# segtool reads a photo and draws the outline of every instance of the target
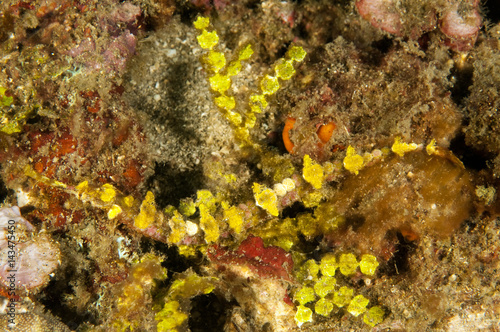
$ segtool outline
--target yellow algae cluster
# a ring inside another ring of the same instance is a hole
[[[241,233],[243,231],[244,221],[244,214],[242,210],[235,206],[230,206],[226,203],[225,203],[223,204],[222,204],[224,211],[224,219],[228,224],[231,229],[237,234]]]
[[[154,280],[161,280],[167,278],[167,271],[161,265],[162,258],[151,254],[147,254],[141,258],[140,262],[135,263],[131,268],[128,278],[115,286],[113,297],[117,300],[114,300],[115,304],[109,322],[115,331],[126,331],[133,330],[141,325],[140,321],[144,318],[141,313],[147,305],[152,306],[151,290],[154,285]]]
[[[362,169],[373,160],[388,155],[389,151],[387,147],[380,150],[377,149],[371,152],[367,152],[363,155],[359,155],[354,147],[348,146],[343,162],[344,168],[350,172],[357,175],[361,169]],[[406,153],[420,149],[422,145],[414,143],[406,143],[401,140],[401,137],[397,136],[390,150],[391,151],[401,157],[403,157]],[[437,149],[435,140],[432,140],[426,147],[427,152],[429,155],[436,154]]]
[[[316,189],[321,189],[324,176],[323,169],[322,167],[311,159],[309,155],[305,154],[304,158],[303,175],[304,179],[312,185]]]
[[[97,187],[91,186],[86,179],[75,186],[68,185],[59,181],[51,179],[33,170],[29,164],[24,169],[24,174],[39,182],[53,187],[60,188],[75,196],[81,201],[85,203],[89,203],[93,206],[107,211],[107,216],[110,221],[123,213],[129,218],[134,219],[134,226],[139,229],[143,230],[153,225],[156,220],[160,219],[156,207],[154,194],[148,191],[143,201],[137,201],[131,196],[126,196],[111,184],[107,183]]]
[[[408,143],[402,142],[400,137],[399,136],[395,138],[395,141],[391,148],[392,151],[401,157],[404,156],[405,153],[410,152],[416,150],[420,146],[415,143]]]
[[[205,248],[211,244],[219,244],[228,232],[237,239],[246,235],[245,229],[251,227],[252,233],[263,238],[267,244],[274,244],[290,252],[299,242],[302,234],[307,239],[332,232],[345,222],[345,217],[338,213],[331,202],[322,202],[328,190],[326,183],[329,175],[343,167],[328,162],[321,164],[315,161],[308,155],[304,155],[302,173],[296,170],[291,161],[286,162],[270,154],[261,158],[262,165],[268,163],[273,170],[263,174],[272,179],[271,184],[253,183],[252,189],[255,206],[251,203],[244,207],[233,205],[221,194],[214,195],[208,190],[198,190],[195,198],[182,200],[177,208],[169,207],[163,211],[157,211],[154,194],[149,191],[142,202],[130,196],[125,196],[109,183],[92,189],[86,180],[73,188],[38,174],[34,175],[38,180],[74,193],[81,199],[107,211],[108,220],[114,219],[123,214],[133,220],[135,227],[143,231],[160,219],[164,224],[156,223],[159,232],[165,232],[166,243],[177,245],[181,253],[189,252],[189,247]],[[213,93],[215,103],[234,129],[236,137],[244,144],[255,146],[250,140],[249,130],[255,126],[257,115],[265,110],[271,98],[284,82],[294,77],[296,63],[303,61],[306,53],[301,47],[292,46],[283,58],[277,61],[273,68],[273,72],[261,78],[258,92],[249,95],[247,108],[238,107],[231,90],[232,77],[240,73],[243,63],[253,55],[252,45],[247,45],[236,52],[235,59],[231,61],[218,49],[219,37],[216,31],[211,28],[209,19],[201,16],[193,23],[199,31],[198,44],[206,51],[201,60],[208,74],[208,82]],[[338,281],[358,273],[373,277],[379,264],[374,255],[364,255],[359,259],[352,253],[325,254],[319,262],[308,260],[299,264],[296,273],[302,287],[293,295],[298,308],[294,318],[299,326],[313,320],[315,314],[328,317],[335,308],[342,308],[354,316],[363,316],[364,322],[371,326],[381,323],[385,312],[378,306],[368,307],[370,301],[347,285],[339,285]],[[156,315],[159,331],[169,331],[182,330],[188,320],[189,306],[188,299],[194,296],[211,292],[215,286],[214,278],[204,278],[190,272],[179,277],[172,285],[164,302]],[[343,163],[344,169],[356,175],[374,159],[386,153],[379,150],[359,155],[353,146],[348,146]],[[278,219],[283,202],[291,191],[311,212],[301,212],[293,218]],[[405,143],[397,136],[391,151],[400,156],[417,149],[419,145],[412,143]],[[124,304],[131,302],[138,290],[131,289],[119,300]],[[219,175],[229,183],[237,182],[237,175],[220,171]],[[433,140],[427,147],[428,154],[435,154],[437,149]],[[265,210],[269,214],[253,213],[259,217],[247,217],[257,209],[255,205]],[[257,227],[249,222],[249,218],[263,218]],[[194,237],[193,245],[184,244],[186,237]]]
[[[269,212],[273,216],[278,216],[279,213],[278,208],[277,194],[271,189],[263,185],[257,183],[253,183],[253,192],[257,207],[258,206]]]
[[[299,327],[306,322],[311,322],[313,318],[313,312],[324,317],[328,317],[335,307],[341,308],[346,306],[346,311],[356,317],[364,314],[363,321],[367,324],[373,327],[382,321],[384,316],[384,312],[380,307],[376,306],[366,309],[370,301],[362,295],[355,295],[354,289],[347,286],[339,286],[335,277],[337,269],[343,276],[350,276],[357,272],[359,266],[361,273],[369,276],[373,276],[379,264],[375,257],[371,255],[363,255],[358,263],[355,254],[349,253],[340,254],[337,258],[333,253],[328,253],[323,256],[319,264],[313,260],[306,260],[296,272],[297,279],[304,285],[294,295],[294,301],[298,303],[295,321]]]
[[[145,229],[152,225],[155,219],[156,211],[155,199],[152,192],[148,191],[145,198],[140,207],[140,211],[138,215],[134,218],[134,224],[137,228],[141,229]]]
[[[218,279],[213,277],[202,277],[198,275],[190,269],[177,277],[170,287],[164,301],[165,302],[161,309],[156,313],[155,318],[158,322],[157,331],[162,332],[185,331],[190,307],[190,299],[196,296],[204,294],[208,294],[212,292]]]
[[[4,87],[0,86],[0,131],[9,135],[21,132],[26,121],[32,110],[26,107],[10,108],[15,98],[6,95],[7,90]]]
[[[436,140],[434,139],[432,139],[430,143],[426,146],[426,151],[428,155],[431,155],[438,154],[438,148],[436,144]]]
[[[245,224],[244,213],[240,208],[233,206],[226,200],[219,196],[215,196],[208,190],[200,190],[196,193],[197,197],[196,201],[188,200],[181,201],[178,211],[173,207],[168,207],[165,212],[168,217],[168,224],[171,230],[168,236],[168,242],[180,245],[184,249],[188,249],[181,245],[181,243],[185,236],[194,236],[199,234],[199,229],[203,230],[204,243],[209,244],[217,242],[222,232],[227,230],[228,227],[237,234],[241,233]],[[199,213],[199,221],[185,219],[194,215],[197,210]]]
[[[364,167],[364,159],[362,156],[358,155],[356,151],[352,146],[348,146],[346,153],[346,155],[343,162],[345,169],[357,175],[362,168]]]
[[[216,49],[219,39],[217,32],[211,29],[209,17],[205,17],[199,16],[194,23],[194,27],[201,32],[197,37],[200,47],[206,50],[201,60],[205,67],[210,73],[208,80],[211,88],[215,92],[214,100],[224,116],[235,129],[235,136],[245,145],[254,146],[250,139],[249,130],[255,126],[256,120],[256,114],[261,113],[268,105],[267,97],[276,93],[280,87],[279,79],[284,80],[289,80],[295,73],[294,62],[301,62],[305,58],[306,52],[300,47],[296,46],[292,46],[287,53],[285,58],[278,61],[274,67],[274,75],[267,75],[263,77],[260,83],[261,92],[250,95],[247,110],[234,111],[237,105],[234,96],[231,95],[231,78],[239,73],[242,67],[242,61],[248,60],[253,54],[252,46],[248,44],[239,51],[236,59],[228,63],[225,54]]]
[[[83,181],[74,187],[70,186],[37,173],[28,165],[24,170],[26,175],[31,177],[38,181],[51,186],[61,188],[74,195],[83,202],[89,203],[95,207],[106,210],[108,219],[113,220],[122,214],[127,218],[133,220],[133,226],[140,230],[144,230],[153,225],[157,226],[158,236],[165,236],[168,243],[180,245],[183,239],[187,236],[203,235],[206,244],[215,243],[219,238],[222,230],[230,229],[237,234],[242,233],[245,222],[243,210],[232,205],[221,197],[215,196],[208,190],[198,190],[196,202],[190,199],[181,200],[178,211],[175,207],[169,206],[163,211],[157,211],[154,194],[148,191],[143,201],[137,201],[131,196],[125,196],[111,184],[105,184],[99,187],[91,187],[87,181]],[[199,220],[188,220],[187,218],[192,216],[199,211]],[[288,187],[291,184],[285,181]],[[204,233],[199,233],[200,228]]]

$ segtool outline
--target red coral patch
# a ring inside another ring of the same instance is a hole
[[[264,241],[259,237],[251,235],[242,242],[236,251],[232,251],[227,248],[216,245],[209,248],[208,253],[208,258],[212,261],[222,265],[245,265],[249,267],[258,274],[263,277],[277,277],[289,280],[291,279],[291,272],[293,268],[293,262],[290,254],[283,249],[275,246],[264,247]]]

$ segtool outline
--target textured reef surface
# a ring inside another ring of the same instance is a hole
[[[500,331],[500,13],[494,1],[462,0],[281,0],[56,0],[10,1],[0,2],[0,331],[228,331]]]

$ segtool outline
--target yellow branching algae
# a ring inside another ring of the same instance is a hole
[[[296,262],[301,266],[295,271],[297,280],[303,285],[300,289],[295,292],[294,301],[299,304],[295,319],[298,324],[310,321],[308,316],[304,317],[304,309],[299,309],[299,307],[311,307],[311,302],[314,302],[314,311],[317,315],[328,317],[335,306],[339,308],[346,307],[347,312],[356,317],[367,311],[369,300],[362,295],[356,295],[354,288],[339,285],[336,278],[334,277],[337,270],[345,276],[353,275],[356,271],[359,264],[354,254],[350,253],[341,254],[338,258],[332,253],[327,253],[322,258],[319,265],[313,260],[308,260],[301,263],[297,257]],[[360,269],[362,273],[367,272],[367,275],[373,275],[378,265],[377,259],[371,255],[363,255],[361,259],[364,266]],[[373,307],[365,315],[364,320],[368,325],[377,324],[383,319],[384,311],[377,307]]]
[[[315,281],[318,279],[319,267],[315,260],[310,259],[302,263],[300,267],[296,273],[297,279],[300,281]]]
[[[221,52],[215,50],[218,44],[219,37],[216,31],[208,31],[211,29],[209,19],[200,15],[194,23],[195,28],[199,30],[200,34],[196,37],[201,48],[205,49],[206,53],[200,59],[207,69],[213,73],[209,78],[209,83],[212,89],[216,94],[214,98],[215,103],[219,108],[224,116],[233,127],[236,138],[241,141],[241,145],[248,146],[260,149],[260,147],[251,140],[249,130],[254,127],[257,120],[256,114],[261,113],[268,105],[266,98],[275,94],[280,89],[280,79],[284,81],[291,79],[295,73],[294,62],[301,62],[305,58],[306,52],[300,47],[296,46],[292,46],[287,53],[285,58],[278,60],[274,67],[274,75],[267,74],[260,80],[260,88],[261,92],[251,94],[249,100],[247,109],[238,106],[235,99],[231,94],[231,77],[240,73],[242,66],[242,61],[248,60],[254,53],[252,47],[249,43],[239,51],[236,59],[232,61],[226,66],[227,62],[225,55]]]
[[[358,263],[354,254],[350,253],[346,254],[341,254],[339,260],[338,265],[339,269],[342,274],[347,276],[355,273],[358,266]]]
[[[375,256],[367,254],[366,254],[364,255],[363,255],[359,264],[360,270],[363,274],[371,276],[374,275],[375,272],[379,264]]]
[[[338,307],[342,307],[349,304],[352,298],[354,293],[353,289],[346,286],[342,286],[338,291],[334,293],[333,299],[333,303]]]
[[[320,268],[321,272],[324,276],[328,276],[333,277],[338,266],[337,261],[334,254],[330,253],[328,253],[323,256],[320,263]]]
[[[323,298],[331,293],[335,290],[336,284],[336,279],[333,277],[326,276],[322,276],[314,285],[314,289],[316,293],[319,297]]]
[[[215,31],[209,32],[207,30],[203,30],[201,36],[200,34],[197,38],[199,43],[202,48],[211,50],[218,43],[219,39],[218,35]]]

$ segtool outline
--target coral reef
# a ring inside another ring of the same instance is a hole
[[[0,331],[250,331],[443,330],[496,329],[500,320],[498,288],[500,195],[500,129],[498,119],[500,71],[499,16],[493,4],[454,0],[383,1],[379,0],[319,1],[238,0],[26,1],[13,0],[0,3]]]

